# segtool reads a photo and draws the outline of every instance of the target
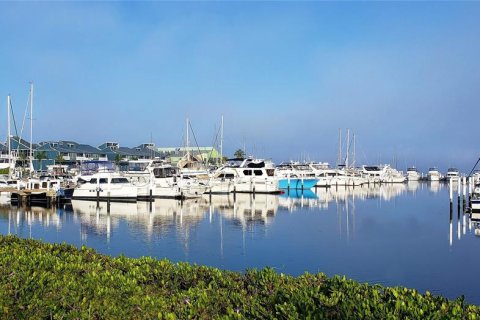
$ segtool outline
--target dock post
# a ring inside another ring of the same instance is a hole
[[[473,188],[472,189],[473,185],[473,177],[469,177],[468,183],[469,185],[468,195],[468,199],[469,207],[471,207],[471,196]]]
[[[291,191],[290,190],[290,173],[288,173],[287,176],[287,192]]]
[[[458,201],[460,201],[461,193],[461,179],[459,176],[457,180],[458,196]]]
[[[110,213],[110,190],[107,194],[107,213]]]
[[[152,202],[153,200],[153,193],[152,188],[150,188],[149,193],[149,201]]]
[[[449,194],[450,206],[452,206],[453,198],[453,182],[452,184],[453,179],[451,178],[450,177],[449,190]]]
[[[233,191],[234,203],[236,200],[236,185],[234,185]]]
[[[97,188],[96,193],[96,197],[97,207],[99,207],[99,202],[100,192],[99,188]]]
[[[462,178],[463,182],[463,211],[465,211],[466,205],[466,177],[464,177]]]

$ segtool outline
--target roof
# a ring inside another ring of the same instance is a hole
[[[17,136],[14,136],[10,137],[10,146],[12,150],[17,150],[15,149],[24,150],[30,149],[30,142],[27,141]],[[38,145],[33,143],[32,145],[32,149],[35,149]]]
[[[59,152],[64,153],[75,153],[96,154],[104,154],[104,151],[89,145],[85,144],[80,144],[76,142],[72,141],[48,141],[46,142],[41,142],[37,150],[50,150]]]

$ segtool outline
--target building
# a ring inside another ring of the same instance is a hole
[[[188,153],[193,157],[199,161],[203,162],[212,163],[220,163],[221,157],[219,152],[213,147],[168,147],[166,148],[159,148],[157,149],[159,153],[173,164],[176,165],[180,159],[181,159]]]
[[[145,143],[138,146],[134,148],[122,147],[116,142],[105,142],[97,148],[105,153],[108,159],[108,160],[118,162],[124,160],[152,159],[162,157],[162,154],[156,150],[154,143]]]
[[[47,165],[60,164],[73,165],[83,162],[81,161],[96,160],[107,160],[107,156],[106,153],[92,146],[84,144],[80,144],[72,141],[60,141],[56,142],[52,141],[40,142],[34,152],[34,170],[45,170]]]

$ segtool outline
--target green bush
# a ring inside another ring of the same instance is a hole
[[[0,319],[211,319],[215,318],[230,319],[480,319],[479,307],[466,304],[462,298],[451,301],[429,293],[421,294],[415,290],[399,287],[389,288],[358,283],[341,277],[328,278],[322,273],[316,275],[308,274],[296,277],[279,274],[269,268],[261,270],[248,270],[244,274],[184,263],[177,263],[145,257],[139,259],[105,256],[85,247],[78,249],[70,245],[47,244],[34,240],[27,240],[12,236],[0,236]]]

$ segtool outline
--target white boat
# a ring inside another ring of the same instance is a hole
[[[278,186],[278,179],[275,175],[275,168],[272,162],[268,160],[248,158],[246,159],[231,159],[223,166],[219,168],[214,172],[213,177],[221,177],[231,179],[228,183],[230,183],[233,179],[233,190],[230,192],[247,193],[280,193],[281,191]]]
[[[276,167],[275,174],[279,181],[279,187],[282,189],[309,189],[315,186],[319,179],[316,178],[314,173],[309,164],[296,162],[292,162],[286,163],[282,163]]]
[[[309,163],[309,165],[318,180],[316,186],[319,187],[326,187],[349,186],[360,186],[369,182],[363,177],[353,168],[347,169],[343,166],[338,168],[330,168],[328,163],[312,163]]]
[[[407,168],[407,175],[406,177],[407,181],[417,181],[419,180],[421,176],[419,172],[416,167],[411,167]]]
[[[473,189],[471,200],[470,198],[471,204],[471,208],[472,210],[477,212],[480,211],[480,183],[477,183],[474,187],[474,191]]]
[[[129,162],[128,170],[124,173],[125,177],[137,187],[138,191],[138,199],[161,198],[172,198],[183,199],[200,197],[207,189],[207,182],[187,176],[183,177],[179,174],[179,169],[162,160],[156,159],[152,160],[137,160]]]
[[[387,165],[375,166],[362,166],[362,172],[369,181],[373,180],[374,183],[378,182],[385,183],[403,183],[406,179],[402,172],[395,169],[386,164]]]
[[[446,176],[446,180],[450,182],[450,181],[454,183],[458,182],[458,178],[460,177],[459,170],[456,168],[448,168]]]
[[[437,168],[436,167],[432,167],[428,169],[427,179],[430,181],[439,181],[441,178],[441,176]]]
[[[73,191],[72,199],[79,200],[91,200],[119,202],[135,202],[137,199],[137,187],[134,185],[125,177],[116,172],[98,172],[91,176],[90,180],[79,184]]]

